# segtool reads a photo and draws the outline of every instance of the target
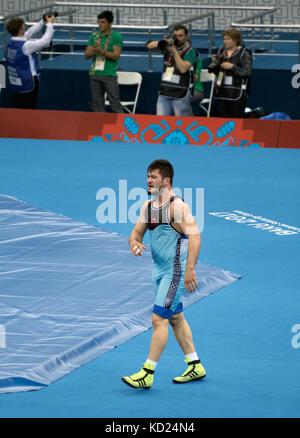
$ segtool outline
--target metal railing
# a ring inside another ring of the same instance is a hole
[[[168,25],[169,32],[173,30],[177,25],[183,25],[188,24],[189,30],[189,36],[192,41],[192,29],[191,24],[196,21],[208,18],[208,52],[210,56],[212,53],[212,49],[215,45],[215,12],[208,12],[195,17],[179,21],[172,24]],[[152,51],[148,49],[148,71],[152,73]],[[148,40],[152,39],[151,38],[151,31],[148,35]]]
[[[55,5],[61,6],[94,7],[100,8],[105,7],[116,9],[116,28],[120,23],[120,8],[127,8],[132,9],[136,8],[151,9],[158,9],[162,12],[164,26],[168,25],[168,10],[185,10],[192,11],[190,10],[200,11],[202,10],[211,11],[207,14],[199,15],[199,18],[189,19],[177,22],[183,24],[189,24],[189,33],[192,38],[192,30],[190,24],[198,19],[202,19],[209,16],[208,25],[208,54],[211,55],[215,42],[215,11],[225,10],[236,11],[255,11],[256,14],[243,19],[247,21],[253,19],[257,16],[263,17],[265,15],[271,14],[272,20],[274,19],[274,12],[279,8],[267,6],[245,6],[215,5],[189,5],[167,4],[161,4],[157,3],[153,4],[137,3],[127,3],[119,2],[121,3],[103,2],[83,2],[61,1],[57,1]],[[151,69],[151,53],[149,56],[149,72]],[[148,26],[149,30],[148,36],[151,36],[151,32],[152,26]],[[126,26],[129,29],[134,27]],[[141,27],[136,26],[136,30]],[[160,30],[164,29],[162,26]]]
[[[208,52],[209,56],[215,44],[215,11],[225,10],[238,11],[255,11],[255,14],[250,17],[243,18],[235,23],[231,23],[231,27],[259,27],[263,24],[244,24],[248,21],[254,20],[258,18],[263,21],[263,17],[269,14],[271,15],[271,21],[274,20],[274,13],[278,8],[266,6],[229,6],[224,5],[220,6],[200,5],[156,4],[134,3],[91,2],[58,1],[42,6],[2,17],[2,22],[5,24],[8,19],[22,15],[28,16],[28,14],[42,10],[43,11],[59,7],[96,7],[100,9],[105,6],[116,10],[115,17],[115,24],[112,28],[119,29],[138,30],[147,31],[150,40],[152,31],[168,32],[177,24],[189,24],[190,34],[192,38],[192,30],[191,23],[208,17]],[[160,9],[163,19],[163,25],[159,26],[139,25],[126,25],[120,23],[120,8],[127,8],[132,9],[136,8],[151,9]],[[97,28],[97,24],[86,24],[74,23],[73,16],[74,12],[79,10],[75,10],[60,13],[60,16],[65,15],[69,15],[69,23],[63,23],[55,22],[55,28],[60,29],[68,29],[69,36],[70,52],[43,52],[51,55],[60,54],[83,54],[74,51],[74,43],[79,40],[74,39],[74,30],[78,31],[79,29],[84,31]],[[169,24],[168,11],[172,9],[201,11],[201,10],[211,11],[195,17]],[[3,45],[5,54],[6,40],[6,30],[4,24],[3,35]],[[151,71],[151,55],[150,53],[148,66]],[[35,23],[27,20],[25,25],[31,25]],[[271,25],[263,25],[270,28]],[[276,29],[281,25],[275,25]],[[287,27],[293,27],[293,24]],[[123,53],[122,56],[127,56]],[[59,41],[55,39],[52,41]]]
[[[220,6],[208,5],[189,5],[167,4],[160,4],[131,3],[127,3],[99,2],[79,2],[57,1],[56,4],[58,6],[72,6],[95,7],[99,8],[104,7],[108,7],[116,10],[116,17],[115,22],[118,26],[120,23],[120,8],[127,8],[132,9],[136,8],[149,9],[158,9],[161,11],[163,18],[163,25],[168,25],[168,10],[182,10],[193,11],[191,10],[199,11],[204,10],[213,12],[222,10],[243,11],[262,11],[266,13],[271,13],[277,8],[266,6],[230,6],[224,5]]]
[[[271,10],[267,11],[258,12],[250,16],[239,20],[235,23],[230,25],[233,27],[237,24],[241,26],[243,24],[249,22],[253,22],[258,19],[260,20],[260,24],[264,24],[264,19],[266,16],[270,16],[270,23],[274,25],[274,12],[279,9],[275,7]],[[263,29],[261,29],[260,40],[260,49],[264,51],[264,41],[265,43]],[[252,49],[254,52],[255,46],[254,42],[255,43],[256,41],[254,37],[255,29],[252,29],[251,36],[251,38],[247,40],[252,42]],[[274,33],[272,28],[270,41],[271,43],[271,50],[272,52],[273,48]]]
[[[74,6],[76,3],[76,6],[94,6],[99,7],[106,6],[115,7],[142,8],[177,9],[191,9],[220,10],[253,10],[257,11],[269,10],[275,9],[273,7],[263,6],[229,6],[224,5],[220,6],[200,5],[189,5],[167,4],[161,4],[129,3],[125,3],[101,2],[75,2],[57,1],[56,4],[61,6],[63,5]]]
[[[260,29],[290,29],[299,30],[298,35],[298,41],[290,41],[286,40],[286,42],[289,42],[298,43],[298,53],[264,53],[264,56],[298,56],[299,64],[300,62],[300,24],[286,24],[288,25],[282,24],[248,24],[237,22],[235,23],[231,23],[231,27],[236,27],[240,28],[253,29],[257,28]],[[255,54],[255,56],[258,56],[262,54],[260,54]],[[274,42],[274,38],[273,41],[271,42]]]
[[[128,30],[142,30],[151,35],[152,30],[153,31],[168,32],[170,27],[166,25],[164,26],[157,26],[135,25],[126,25],[128,26],[120,25],[112,25],[113,29],[118,29],[118,30],[126,28]],[[73,30],[95,30],[98,28],[97,24],[93,24],[61,23],[55,23],[55,28],[68,30],[69,32],[73,32]],[[74,44],[76,41],[70,36],[66,42],[68,42],[70,47],[70,51],[53,51],[55,50],[47,51],[41,51],[45,55],[50,55],[49,59],[52,60],[54,55],[66,55],[83,56],[83,51],[77,52],[74,49]],[[151,69],[152,67],[152,56],[147,55],[148,59],[148,68]],[[122,51],[122,57],[131,57],[135,55],[130,54],[126,54]],[[26,22],[26,25],[30,26],[34,24],[33,22]],[[53,43],[54,42],[60,41],[60,39],[53,39]],[[77,40],[78,42],[83,40]]]
[[[57,6],[56,2],[49,4],[38,7],[28,9],[23,11],[19,11],[12,14],[9,14],[5,16],[0,16],[0,21],[3,25],[2,35],[2,39],[3,43],[0,45],[3,49],[3,60],[5,60],[5,55],[7,43],[7,35],[6,24],[10,19],[24,16],[25,20],[25,24],[27,23],[31,14],[41,11],[45,12],[45,11],[53,8]],[[59,16],[61,17],[65,16],[69,16],[69,22],[72,22],[72,18],[74,13],[78,12],[78,9],[71,8],[65,11],[60,12]],[[30,24],[35,24],[35,21]]]
[[[189,30],[189,34],[191,40],[192,38],[192,30],[191,23],[205,18],[208,18],[208,46],[209,54],[211,54],[211,49],[216,46],[215,45],[215,13],[213,12],[208,12],[194,17],[176,22],[168,26],[169,30],[172,30],[175,26],[188,24]]]
[[[148,31],[148,40],[150,40],[152,36],[152,31],[158,31],[167,33],[171,31],[176,25],[183,24],[190,24],[195,21],[206,18],[208,18],[208,50],[211,55],[215,42],[214,15],[214,13],[207,13],[192,18],[173,23],[168,25],[160,26],[132,25],[113,25],[112,27],[115,29],[140,30]],[[70,47],[70,51],[66,52],[61,51],[57,52],[52,50],[50,51],[43,51],[43,54],[49,54],[51,60],[53,55],[82,55],[82,52],[74,52],[74,43],[75,41],[70,34],[69,40],[53,39],[54,42],[60,41],[64,41],[69,42]],[[93,30],[97,28],[97,25],[91,24],[63,23],[55,23],[55,27],[59,29],[65,29],[69,30],[69,32],[75,29],[93,29]],[[148,50],[148,71],[151,72],[152,70],[152,52]],[[29,26],[34,25],[34,22],[25,22]],[[127,55],[123,53],[122,56],[133,56],[131,55]],[[79,42],[80,40],[76,40]]]
[[[15,13],[6,15],[0,17],[0,21],[3,25],[2,38],[3,43],[0,47],[4,48],[3,52],[4,54],[6,50],[7,40],[7,35],[6,24],[10,19],[15,18],[22,16],[28,17],[31,13],[41,11],[45,11],[45,6],[41,6],[41,7],[32,8],[21,12],[19,11]],[[55,3],[54,3],[47,6],[51,8],[57,4]],[[5,59],[4,56],[3,54],[3,59]]]

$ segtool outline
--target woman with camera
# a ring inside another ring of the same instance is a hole
[[[214,91],[214,96],[218,114],[219,117],[238,118],[243,118],[249,91],[252,66],[252,53],[242,44],[240,32],[235,29],[229,29],[224,31],[222,35],[224,44],[219,50],[217,55],[212,55],[212,63],[208,66],[208,70],[216,75]]]

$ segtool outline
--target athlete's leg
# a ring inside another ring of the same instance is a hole
[[[173,329],[174,334],[178,343],[183,351],[185,355],[195,352],[195,349],[191,330],[184,316],[183,312],[179,312],[181,313],[174,314],[170,320],[170,323]]]
[[[174,378],[173,381],[175,383],[185,383],[201,379],[206,376],[206,372],[198,357],[194,347],[191,329],[188,324],[184,317],[183,312],[179,312],[181,313],[174,314],[170,321],[176,338],[186,357],[185,362],[188,362],[188,367],[185,372],[181,375]]]
[[[148,358],[154,362],[158,362],[166,346],[168,339],[168,324],[169,320],[158,315],[152,312],[152,316],[153,332],[150,347]]]
[[[153,383],[153,375],[158,361],[166,346],[168,339],[168,330],[169,320],[172,316],[177,308],[180,308],[179,300],[180,296],[174,301],[175,296],[172,296],[171,307],[165,307],[164,305],[168,296],[168,292],[171,284],[172,284],[172,278],[165,277],[154,282],[154,286],[156,297],[152,315],[153,332],[149,351],[148,358],[143,367],[139,372],[122,378],[123,382],[135,388],[150,388]]]
[[[156,365],[166,345],[168,338],[168,319],[153,313],[152,316],[153,329],[153,333],[148,358],[144,365],[140,371],[130,376],[123,377],[122,381],[128,385],[135,388],[149,389],[153,383],[153,377]]]

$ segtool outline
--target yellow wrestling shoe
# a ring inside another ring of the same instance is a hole
[[[153,383],[154,366],[148,362],[146,361],[142,369],[138,372],[130,376],[124,377],[122,377],[122,381],[128,385],[134,388],[150,389]]]
[[[173,382],[176,383],[185,383],[201,379],[205,377],[206,376],[206,372],[199,359],[198,360],[190,361],[189,361],[187,357],[184,361],[188,363],[188,367],[186,371],[180,376],[173,378]]]

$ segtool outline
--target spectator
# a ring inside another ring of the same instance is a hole
[[[161,43],[165,40],[159,41],[148,41],[146,45],[149,50],[162,50],[164,57],[163,73],[159,90],[159,96],[157,102],[157,115],[167,115],[186,116],[190,115],[190,108],[191,90],[193,86],[194,77],[194,66],[196,62],[197,56],[188,39],[188,31],[186,27],[182,25],[174,26],[172,38],[174,43],[166,39],[166,44]]]
[[[50,44],[53,34],[53,25],[55,18],[54,14],[50,16],[45,15],[46,25],[46,30],[44,34],[40,39],[34,40],[28,40],[35,34],[41,31],[45,21],[42,20],[31,27],[25,33],[25,22],[20,18],[12,18],[7,24],[7,29],[11,36],[7,46],[6,61],[8,73],[8,77],[14,92],[15,102],[15,107],[20,108],[35,109],[37,102],[40,74],[37,52]]]
[[[96,112],[105,112],[105,94],[106,92],[112,111],[116,113],[124,113],[123,108],[120,102],[119,91],[119,87],[117,79],[117,73],[118,61],[122,51],[123,39],[121,34],[113,30],[112,31],[113,15],[111,11],[104,11],[98,15],[98,21],[99,31],[94,32],[90,37],[85,52],[85,59],[93,58],[90,74],[90,85],[92,97],[91,108]]]
[[[224,44],[219,50],[218,55],[212,55],[212,63],[208,66],[208,70],[216,75],[214,94],[215,101],[217,104],[218,115],[221,117],[243,118],[247,102],[250,85],[250,81],[252,66],[252,53],[242,44],[240,32],[235,29],[230,29],[223,32],[223,38]]]

